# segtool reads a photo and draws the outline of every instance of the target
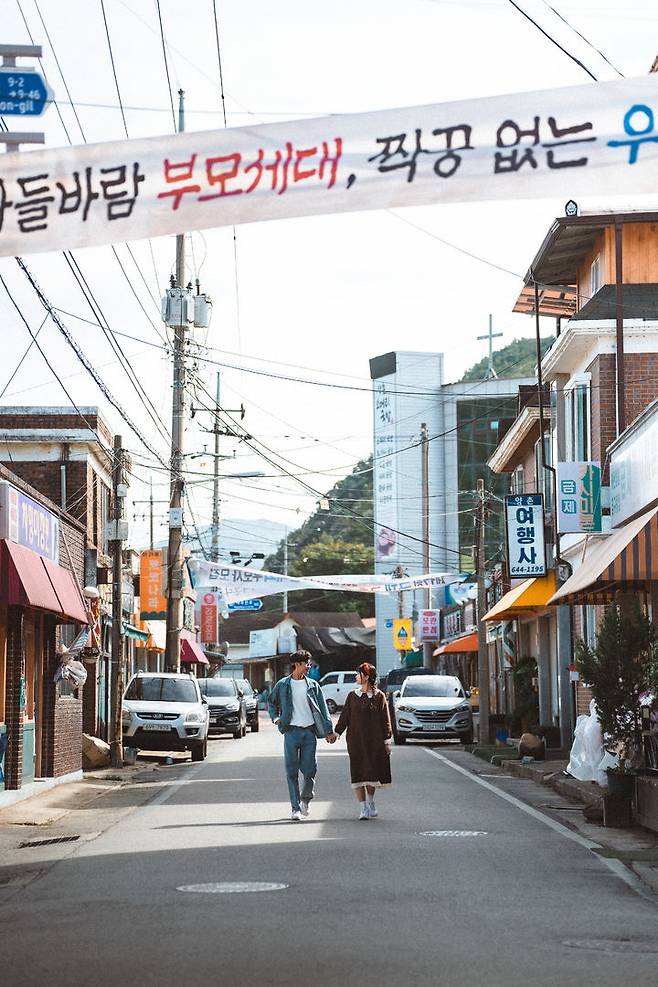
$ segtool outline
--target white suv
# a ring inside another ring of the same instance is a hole
[[[405,679],[399,692],[393,693],[394,713],[394,739],[396,744],[404,744],[408,738],[427,739],[458,738],[464,743],[473,743],[473,719],[468,697],[458,677],[430,674],[410,676]]]
[[[350,692],[354,691],[357,687],[357,673],[353,671],[343,671],[339,672],[333,672],[325,674],[319,681],[320,686],[325,698],[329,712],[332,713],[336,712],[338,708],[344,706]]]
[[[209,712],[207,704],[203,701],[196,678],[192,674],[158,673],[138,673],[131,680],[124,694],[122,706],[122,728],[124,745],[139,749],[157,751],[190,750],[193,761],[202,761],[206,758],[209,723]]]

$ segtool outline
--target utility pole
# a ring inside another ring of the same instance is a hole
[[[220,455],[219,451],[220,437],[219,419],[220,403],[220,375],[218,371],[216,379],[216,402],[214,428],[214,448],[212,526],[211,555],[211,559],[214,563],[219,561],[219,465]]]
[[[429,440],[427,424],[421,423],[421,452],[422,456],[421,467],[422,502],[422,528],[423,550],[423,569],[426,574],[430,572],[430,545],[429,482]],[[433,646],[432,642],[423,642],[423,663],[426,668],[432,668]],[[424,603],[427,610],[432,608],[431,590],[429,586],[424,592],[425,599]]]
[[[284,567],[284,574],[287,578],[288,574],[289,557],[288,554],[288,535],[289,533],[288,528],[286,525],[283,547],[284,555],[283,559]],[[284,616],[288,611],[288,592],[285,588],[283,595],[282,611]]]
[[[152,477],[150,480],[149,510],[149,517],[150,525],[149,523],[150,537],[149,541],[150,543],[150,549],[154,550],[154,510],[153,487]]]
[[[489,719],[490,713],[489,690],[489,665],[486,634],[486,626],[483,621],[483,617],[486,611],[486,593],[485,576],[486,568],[485,533],[486,497],[483,479],[477,479],[477,574],[478,596],[478,675],[479,697],[479,743],[484,744],[490,743],[490,724]]]
[[[185,359],[186,339],[189,319],[188,304],[188,291],[184,288],[185,274],[185,238],[183,234],[176,236],[176,273],[169,294],[171,301],[177,300],[178,305],[173,305],[172,327],[174,331],[172,425],[169,528],[167,567],[167,608],[165,666],[167,670],[180,671],[180,639],[183,611],[182,602],[183,580],[182,533],[182,505],[184,489],[183,471],[184,404],[186,368]],[[179,89],[179,132],[184,132],[184,91]]]
[[[122,716],[124,641],[122,595],[122,553],[126,524],[123,520],[123,508],[127,490],[125,485],[124,468],[124,456],[121,436],[114,437],[114,451],[112,473],[113,488],[112,517],[109,530],[112,561],[112,628],[111,651],[111,695],[110,752],[112,767],[123,767]]]

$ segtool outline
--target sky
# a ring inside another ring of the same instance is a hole
[[[293,473],[313,489],[323,493],[372,451],[372,415],[368,359],[395,349],[445,352],[446,380],[455,380],[485,353],[489,313],[502,345],[535,331],[530,317],[511,314],[523,276],[553,219],[562,214],[569,192],[567,179],[563,195],[554,200],[432,206],[261,223],[187,236],[188,275],[214,298],[210,331],[196,330],[196,342],[208,347],[192,372],[200,380],[185,441],[188,454],[212,448],[211,418],[202,408],[220,370],[223,408],[246,410],[244,425],[277,464],[276,468],[230,437],[222,438],[222,473],[264,472],[261,478],[221,480],[222,514],[235,518],[268,518],[296,528],[315,508],[318,497],[284,472]],[[336,0],[330,5],[297,0],[215,0],[227,126],[390,108],[587,83],[587,74],[505,0]],[[8,121],[13,129],[44,129],[48,146],[164,134],[174,130],[156,0],[0,0],[2,43],[42,43],[44,68],[69,135],[52,106],[38,124]],[[75,256],[113,332],[127,354],[138,385],[117,362],[62,254],[42,254],[25,258],[32,274],[141,432],[166,460],[169,446],[138,399],[138,387],[168,427],[171,403],[171,362],[161,347],[160,300],[174,267],[173,237],[153,241],[75,251]],[[524,0],[518,4],[600,80],[646,75],[656,55],[658,8],[653,0],[568,0]],[[172,91],[185,89],[187,131],[224,128],[213,0],[159,0]],[[151,481],[158,501],[169,497],[165,471],[105,399],[50,320],[38,339],[76,405],[97,405],[133,455],[132,499],[146,499]],[[0,323],[3,339],[0,384],[3,405],[63,406],[71,403],[34,346],[7,387],[7,383],[30,340],[26,329],[0,284]],[[186,460],[192,513],[201,527],[210,522],[212,459],[196,456]],[[3,259],[0,273],[34,333],[45,315],[15,260]],[[148,527],[142,504],[129,508],[132,544],[144,544]],[[578,200],[582,209],[602,206],[593,187],[590,201]],[[104,8],[116,72],[115,81],[103,16]],[[156,524],[164,525],[165,502],[160,504]],[[125,112],[125,130],[116,86]]]

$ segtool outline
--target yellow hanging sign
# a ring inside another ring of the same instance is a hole
[[[397,619],[393,621],[393,629],[394,647],[399,651],[413,650],[412,635],[412,620],[408,618],[403,619]]]

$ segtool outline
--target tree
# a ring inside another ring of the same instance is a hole
[[[576,664],[583,681],[591,688],[604,736],[607,741],[619,746],[620,765],[637,751],[641,717],[640,695],[649,689],[650,668],[653,656],[654,628],[635,594],[627,593],[620,596],[606,608],[593,649],[580,640],[576,643]]]
[[[301,558],[294,559],[289,566],[289,574],[300,577],[340,574],[366,574],[373,571],[374,561],[374,547],[361,542],[349,542],[332,538],[305,545]],[[290,610],[314,610],[324,612],[337,612],[356,611],[362,616],[374,616],[374,598],[371,594],[353,593],[341,591],[326,591],[308,590],[295,592],[290,602]]]
[[[494,367],[499,377],[534,377],[536,365],[536,344],[534,336],[514,340],[506,346],[494,352],[493,357]],[[485,377],[488,366],[488,358],[486,357],[472,366],[463,376],[462,380],[480,380]],[[546,352],[554,340],[553,336],[541,338],[541,349],[542,355]]]

